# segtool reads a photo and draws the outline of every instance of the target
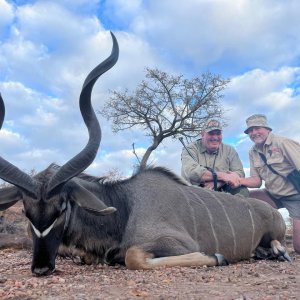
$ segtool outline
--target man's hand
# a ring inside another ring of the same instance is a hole
[[[204,183],[204,188],[211,190],[214,190],[214,182],[212,181],[208,181]],[[218,189],[224,185],[224,182],[222,181],[218,181],[217,184],[217,189]]]
[[[240,185],[240,179],[239,175],[238,175],[234,172],[232,172],[228,171],[225,176],[225,182],[229,185],[230,185],[231,188],[235,188],[240,187],[241,183]]]

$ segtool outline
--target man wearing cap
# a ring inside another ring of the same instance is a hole
[[[232,146],[222,143],[222,128],[220,122],[216,120],[211,120],[206,123],[204,130],[201,132],[202,138],[184,147],[181,158],[182,164],[181,172],[183,177],[191,184],[201,186],[208,189],[228,192],[232,194],[240,194],[245,196],[249,195],[248,189],[240,186],[239,181],[240,178],[245,176],[240,158],[235,150]],[[236,188],[232,188],[235,183]]]
[[[249,137],[254,143],[249,153],[250,165],[250,177],[246,178],[241,178],[239,183],[250,188],[257,188],[261,186],[263,179],[265,183],[265,189],[255,189],[250,192],[251,197],[263,200],[276,208],[281,208],[285,207],[293,221],[293,245],[296,252],[300,253],[300,195],[296,188],[287,178],[292,172],[300,170],[300,147],[299,143],[290,139],[273,134],[272,129],[268,124],[266,116],[261,114],[255,114],[246,119],[247,128],[244,132],[249,135]],[[236,183],[232,184],[237,187]]]

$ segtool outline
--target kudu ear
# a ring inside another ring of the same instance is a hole
[[[92,193],[80,184],[76,179],[72,179],[72,180],[65,185],[68,186],[69,194],[70,198],[74,201],[81,207],[90,213],[101,216],[110,214],[115,212],[116,208],[112,207],[108,207],[98,198]]]
[[[18,188],[13,186],[12,187],[2,188],[0,191],[0,211],[5,210],[16,203],[18,201],[22,199],[21,193],[20,193]]]

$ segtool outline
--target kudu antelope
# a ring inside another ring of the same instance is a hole
[[[258,246],[270,247],[274,254],[289,261],[289,256],[280,242],[285,238],[285,224],[280,214],[270,206],[258,200],[244,198],[223,193],[219,193],[188,185],[183,180],[164,168],[149,168],[139,172],[130,178],[122,181],[111,182],[82,173],[93,161],[100,145],[101,135],[100,127],[91,104],[91,91],[98,77],[112,67],[118,59],[118,46],[117,41],[112,33],[113,45],[112,54],[86,77],[80,96],[80,109],[89,133],[89,139],[85,148],[61,167],[52,164],[45,170],[35,176],[31,177],[4,159],[0,157],[0,177],[13,185],[0,190],[0,209],[4,210],[20,200],[23,201],[25,214],[29,221],[33,240],[33,256],[31,270],[35,275],[45,275],[55,271],[55,260],[60,244],[83,251],[92,261],[110,264],[124,264],[130,269],[150,269],[163,266],[215,266],[238,261],[249,258]],[[4,105],[1,97],[0,106],[1,125],[4,117]]]

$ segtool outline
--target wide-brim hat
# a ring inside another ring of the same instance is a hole
[[[250,128],[253,127],[263,127],[269,129],[271,132],[272,130],[272,129],[268,124],[268,122],[266,116],[262,114],[254,114],[246,119],[246,121],[247,129],[243,132],[247,134],[248,134]]]
[[[217,120],[209,120],[206,124],[204,128],[203,127],[203,132],[210,132],[214,130],[218,130],[222,131],[222,127],[220,122]]]

